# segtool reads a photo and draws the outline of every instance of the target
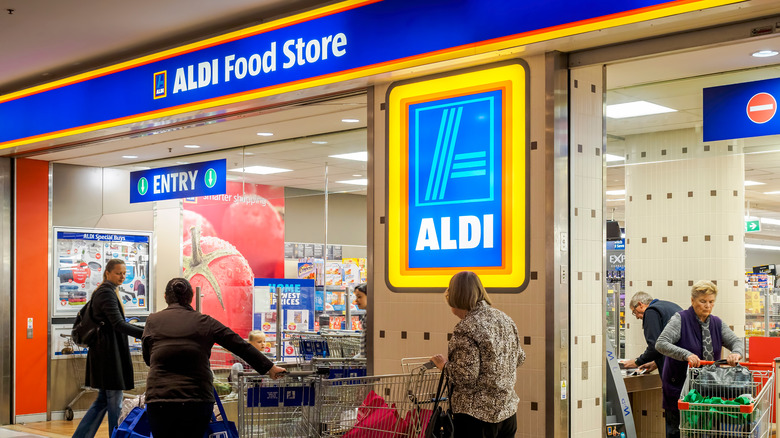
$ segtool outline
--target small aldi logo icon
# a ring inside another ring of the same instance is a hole
[[[167,71],[162,71],[154,74],[154,99],[163,98],[167,96]]]

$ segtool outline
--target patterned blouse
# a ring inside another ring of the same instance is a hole
[[[452,389],[451,407],[454,413],[466,414],[488,423],[498,423],[516,414],[519,398],[515,392],[516,370],[525,361],[525,353],[521,347],[517,327],[511,318],[503,312],[492,307],[484,301],[480,301],[456,326],[449,344],[448,361],[445,366],[445,371],[449,376]]]

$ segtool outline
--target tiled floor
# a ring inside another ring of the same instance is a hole
[[[59,438],[70,438],[75,430],[79,423],[78,419],[71,421],[64,421],[66,420],[11,425],[0,427],[0,438],[36,438],[40,437]],[[109,438],[107,420],[104,421],[97,433],[96,438]]]

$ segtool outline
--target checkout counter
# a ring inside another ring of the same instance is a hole
[[[661,382],[660,375],[655,371],[648,374],[634,375],[634,370],[621,369],[615,349],[610,341],[607,347],[607,366],[606,427],[605,437],[633,438],[665,438],[665,421],[663,416]]]

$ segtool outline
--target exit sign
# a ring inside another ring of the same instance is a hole
[[[745,225],[745,231],[748,232],[756,232],[760,231],[760,221],[758,220],[746,220]]]

